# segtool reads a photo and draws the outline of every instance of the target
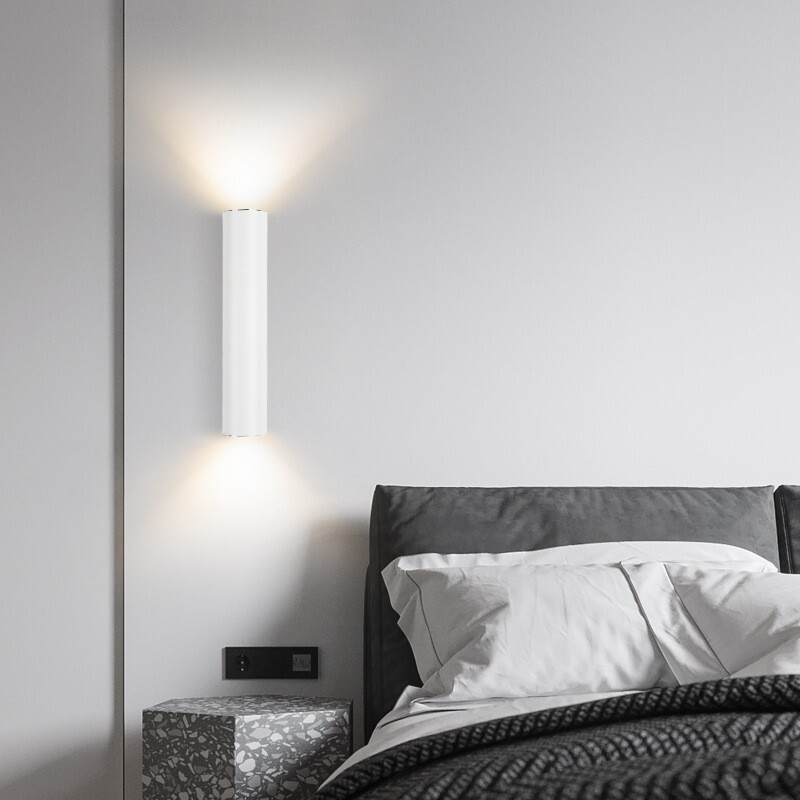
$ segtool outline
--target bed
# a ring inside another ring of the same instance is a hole
[[[369,742],[320,789],[324,800],[387,798],[599,798],[800,797],[800,676],[800,600],[793,602],[795,564],[800,565],[800,487],[698,488],[436,488],[377,486],[373,499],[365,606],[364,657],[364,723]],[[781,613],[740,607],[763,588],[782,599]],[[532,620],[533,639],[511,655],[506,636],[516,645],[520,620]],[[538,606],[516,596],[534,587]]]

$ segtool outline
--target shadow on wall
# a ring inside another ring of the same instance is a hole
[[[368,520],[364,518],[338,519],[319,520],[313,524],[308,537],[308,547],[303,560],[303,572],[299,579],[294,604],[288,606],[281,620],[272,626],[269,637],[271,643],[278,645],[320,644],[320,680],[311,682],[298,682],[297,693],[313,695],[329,694],[354,700],[354,744],[359,747],[363,737],[362,702],[363,606],[365,573],[368,560]]]
[[[94,746],[85,745],[72,749],[60,758],[39,759],[34,751],[28,754],[26,769],[10,779],[0,777],[0,800],[100,800],[108,800],[109,787],[118,785],[120,777],[118,743],[98,741]],[[47,730],[47,720],[42,720],[42,738],[44,742],[51,741],[53,733]],[[64,747],[70,747],[69,739],[65,736]]]

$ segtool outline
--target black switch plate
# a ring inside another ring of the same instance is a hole
[[[318,647],[226,647],[224,649],[225,679],[231,679],[318,679]]]

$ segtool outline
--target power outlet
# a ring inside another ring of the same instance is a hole
[[[224,651],[225,679],[318,679],[318,647],[226,647]]]

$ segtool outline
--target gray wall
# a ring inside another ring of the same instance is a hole
[[[35,0],[3,3],[0,18],[0,376],[0,643],[0,799],[5,800],[113,800],[122,796],[120,660],[115,654],[115,572],[117,563],[114,494],[114,298],[119,254],[118,206],[120,143],[118,69],[122,5],[105,0],[80,0],[68,3]]]
[[[796,300],[800,287],[800,151],[797,147],[800,7],[795,3],[659,2],[446,2],[134,0],[127,7],[126,306],[127,714],[130,792],[138,785],[138,721],[141,707],[173,697],[282,690],[360,697],[360,609],[369,502],[375,482],[484,485],[635,484],[739,485],[798,481],[797,378],[787,354],[800,334]],[[261,441],[231,441],[220,436],[220,211],[249,204],[270,210],[270,435]],[[222,682],[219,653],[225,645],[319,644],[322,678],[307,684]]]

